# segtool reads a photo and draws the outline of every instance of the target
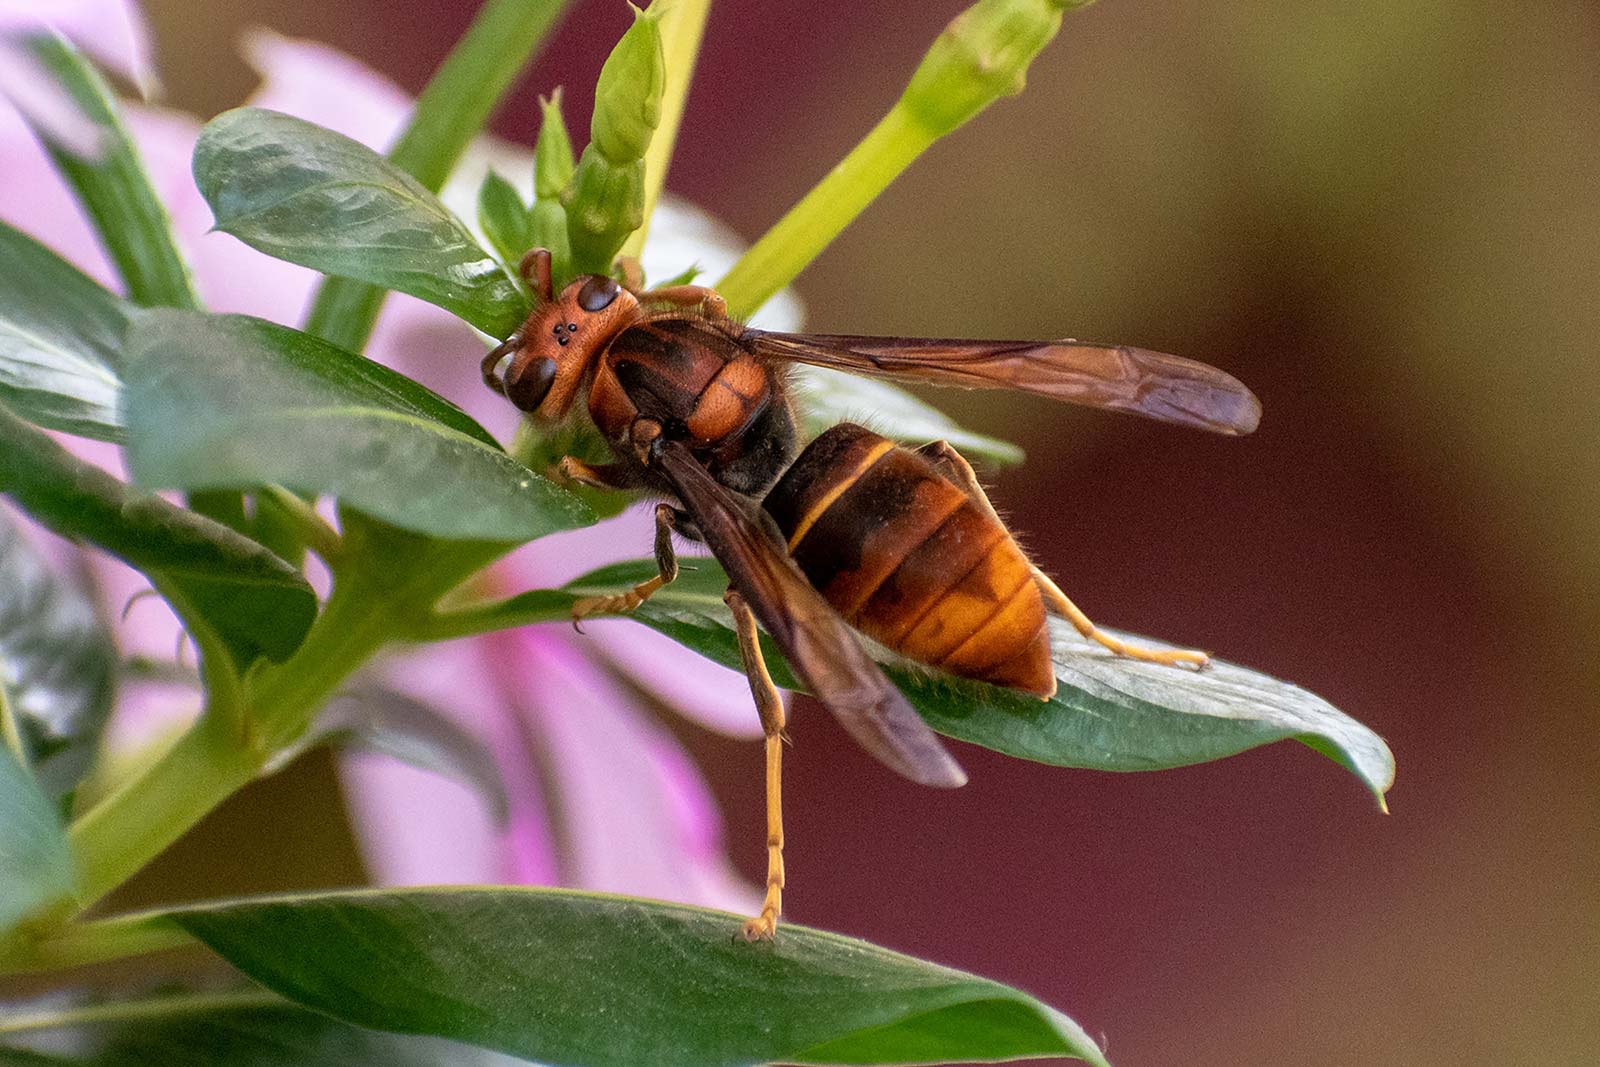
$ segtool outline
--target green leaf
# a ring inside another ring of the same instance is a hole
[[[605,895],[532,888],[460,888],[323,893],[204,906],[174,911],[171,918],[247,974],[278,994],[356,1025],[446,1037],[550,1063],[627,1067],[711,1067],[772,1062],[837,1063],[975,1061],[1065,1055],[1105,1064],[1098,1049],[1074,1022],[1016,989],[833,934],[786,924],[770,945],[738,940],[739,917],[706,909]]]
[[[0,509],[0,715],[9,715],[26,760],[47,795],[56,800],[74,788],[89,766],[111,706],[118,658],[104,619],[81,587],[53,570],[4,509]]]
[[[307,494],[327,494],[404,530],[447,539],[518,542],[594,521],[582,502],[509,458],[472,418],[410,379],[307,334],[254,318],[161,310],[142,315],[131,334],[126,405],[129,415],[129,464],[136,480],[144,485],[189,490],[279,484]]]
[[[102,440],[117,441],[124,435],[118,412],[120,356],[131,308],[42,244],[0,222],[0,401],[37,425]]]
[[[535,166],[534,181],[535,201],[558,199],[571,180],[576,166],[573,150],[562,112],[562,88],[557,86],[548,97],[540,97],[541,123],[535,146]]]
[[[943,438],[964,454],[981,456],[999,464],[1016,464],[1024,460],[1023,450],[1011,443],[962,429],[948,416],[897,386],[863,376],[817,367],[801,366],[794,368],[794,380],[798,387],[800,412],[809,435],[814,436],[839,423],[849,421],[863,423],[879,433],[914,446]]]
[[[0,1046],[0,1067],[70,1067],[391,1067],[516,1067],[527,1061],[441,1039],[391,1034],[358,1028],[282,1001],[258,990],[232,994],[171,994],[146,1000],[106,1002],[77,1008],[0,1012],[0,1040],[27,1041],[31,1049]]]
[[[501,260],[511,270],[516,270],[523,255],[532,248],[532,225],[529,206],[524,204],[514,185],[492,169],[486,174],[478,194],[478,220],[480,228],[488,238]]]
[[[120,482],[106,472],[71,455],[41,431],[20,421],[0,406],[0,493],[8,494],[36,519],[59,534],[97,544],[146,574],[159,588],[174,593],[179,613],[218,633],[242,666],[261,655],[282,660],[298,646],[315,615],[317,598],[303,576],[264,548],[227,527]]]
[[[54,810],[35,781],[6,748],[0,746],[0,941],[18,922],[42,908],[71,896],[73,883],[72,862],[65,835]]]
[[[886,662],[886,671],[926,720],[938,732],[1021,758],[1054,765],[1117,771],[1157,770],[1215,760],[1274,741],[1294,739],[1329,757],[1364,781],[1381,803],[1395,773],[1392,754],[1378,735],[1304,689],[1217,659],[1203,672],[1120,657],[1077,634],[1069,624],[1053,617],[1049,620],[1059,692],[1047,702],[1004,688]],[[738,669],[741,663],[729,613],[721,599],[728,579],[712,559],[699,559],[630,616],[723,665]],[[653,561],[639,560],[599,569],[565,587],[571,593],[615,592],[656,573]],[[785,688],[802,689],[777,649],[762,639],[775,682]],[[1158,641],[1108,630],[1133,642],[1158,648],[1172,647]]]
[[[108,87],[84,56],[59,36],[32,37],[27,45],[96,129],[99,153],[88,159],[50,137],[47,130],[35,125],[34,130],[80,200],[135,304],[198,307],[188,268],[177,251],[169,216],[155,192],[118,113],[116,102]]]
[[[297,118],[260,108],[241,108],[220,114],[203,128],[192,161],[195,180],[216,216],[216,227],[269,255],[328,273],[411,294],[448,310],[495,337],[506,337],[527,316],[527,302],[512,278],[432,192],[396,165],[350,138]]]

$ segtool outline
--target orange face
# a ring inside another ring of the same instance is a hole
[[[564,418],[594,361],[616,335],[638,317],[638,300],[612,278],[591,274],[572,281],[554,301],[541,302],[509,342],[491,354],[501,390],[518,408],[552,421]]]

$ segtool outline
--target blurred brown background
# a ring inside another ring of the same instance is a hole
[[[1586,2],[1107,0],[1074,16],[1031,72],[1029,88],[932,150],[798,281],[814,327],[838,332],[1099,337],[1182,353],[1224,366],[1257,389],[1267,414],[1255,437],[1231,441],[1014,398],[942,397],[961,419],[1025,444],[1030,463],[995,476],[995,496],[1047,569],[1099,621],[1192,643],[1310,687],[1386,735],[1401,768],[1386,819],[1342,770],[1291,743],[1195,769],[1125,776],[1044,768],[964,747],[972,785],[952,795],[917,789],[882,772],[821,715],[802,712],[786,785],[792,915],[1028,987],[1106,1037],[1118,1065],[1585,1064],[1600,1062],[1600,787],[1593,693],[1600,604],[1600,8]],[[718,2],[669,184],[754,238],[846,151],[894,98],[926,45],[963,3]],[[471,16],[470,1],[148,0],[171,103],[208,115],[243,98],[252,81],[232,42],[249,22],[338,44],[415,91]],[[583,0],[496,124],[507,138],[531,140],[535,93],[566,84],[569,120],[581,131],[598,65],[628,19],[621,0]],[[173,858],[232,866],[209,877],[225,884],[348,877],[353,860],[336,826],[291,845],[327,856],[238,851],[233,806]],[[763,859],[759,747],[683,730],[725,803],[735,860],[755,878]],[[327,825],[306,789],[260,786],[246,802],[303,806],[305,825]]]

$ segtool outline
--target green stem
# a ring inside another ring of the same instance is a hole
[[[257,776],[272,752],[298,735],[339,683],[377,651],[396,627],[384,599],[365,580],[340,583],[298,652],[285,663],[269,667],[253,678],[242,714],[247,730],[239,730],[240,717],[209,710],[158,759],[74,822],[68,836],[77,863],[79,904],[86,908],[138,871],[222,802]]]
[[[86,908],[140,869],[221,802],[257,776],[265,755],[243,747],[223,716],[205,715],[144,771],[104,798],[73,823],[68,834],[78,874],[78,902]]]
[[[1000,98],[1021,92],[1030,63],[1058,32],[1064,12],[1084,7],[1091,0],[978,0],[951,21],[930,47],[893,108],[854,150],[740,260],[718,286],[734,316],[747,317],[799,273],[903,170],[938,138],[954,131]]]
[[[258,500],[269,500],[300,543],[306,546],[332,567],[336,567],[342,559],[343,547],[339,533],[318,514],[311,502],[280,486],[264,486],[258,493]]]
[[[565,8],[565,0],[487,0],[466,32],[429,81],[418,98],[413,117],[389,153],[390,160],[410,173],[429,190],[437,193],[472,140],[477,136],[505,92],[511,87],[526,62]]]
[[[259,668],[249,676],[237,710],[223,711],[214,692],[202,717],[154,762],[75,821],[68,831],[78,873],[77,900],[85,909],[138,871],[241,787],[253,780],[274,754],[299,738],[337,687],[387,643],[408,634],[412,620],[425,614],[443,593],[504,552],[510,546],[464,542],[434,542],[347,511],[344,518],[350,566],[335,572],[334,592],[297,652],[284,663]]]
[[[937,134],[919,122],[906,106],[898,103],[840,163],[742,257],[717,286],[734,317],[748,317],[800,272],[913,161],[937,139]]]
[[[422,91],[411,120],[389,153],[391,161],[407,171],[432,192],[438,192],[457,162],[564,8],[566,0],[487,0],[466,32]],[[354,353],[363,351],[387,292],[364,282],[330,276],[319,286],[306,329]]]
[[[51,931],[48,935],[18,942],[0,960],[0,973],[21,973],[56,970],[98,963],[182,947],[196,943],[192,937],[167,916],[157,913],[142,913],[85,923],[70,923]],[[0,1026],[0,1033],[37,1027],[18,1024],[16,1020],[8,1020]]]
[[[206,1014],[240,1008],[272,1007],[284,1004],[283,998],[263,990],[250,989],[227,993],[170,995],[138,1000],[112,1002],[62,1010],[10,1016],[0,1022],[0,1035],[101,1023],[118,1023]]]
[[[709,11],[711,0],[675,0],[663,15],[660,30],[666,79],[662,95],[660,119],[645,155],[645,186],[644,223],[625,240],[619,255],[637,257],[641,253],[655,208],[662,190],[676,141]]]
[[[0,677],[0,739],[13,754],[21,767],[28,768],[28,762],[12,706],[3,683],[3,677]]]

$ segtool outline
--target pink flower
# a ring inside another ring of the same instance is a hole
[[[503,882],[555,883],[750,909],[758,894],[732,874],[723,852],[720,818],[694,764],[654,717],[656,705],[670,705],[709,728],[744,738],[761,733],[745,681],[631,622],[609,619],[588,625],[584,638],[561,626],[536,627],[414,649],[378,664],[371,674],[440,710],[489,744],[509,795],[509,819],[497,826],[482,798],[463,784],[369,753],[345,760],[352,813],[369,867],[382,883]],[[226,235],[208,232],[212,217],[189,177],[189,159],[199,124],[187,115],[131,106],[127,120],[174,225],[206,306],[292,323],[302,318],[317,275],[259,254]],[[409,110],[410,100],[387,80],[334,50],[261,32],[247,42],[248,55],[265,79],[252,103],[298,115],[380,148],[391,142]],[[422,381],[467,409],[504,440],[514,429],[517,414],[480,385],[476,367],[486,347],[468,326],[428,304],[393,294],[379,322],[367,354]],[[0,150],[8,180],[0,217],[36,236],[108,284],[112,273],[70,198],[16,115],[0,104]],[[601,564],[646,554],[652,538],[647,513],[634,509],[600,526],[546,538],[513,554],[492,570],[492,584],[505,594],[559,583]],[[739,249],[727,231],[693,208],[667,200],[658,210],[644,258],[650,276],[665,277],[696,261],[715,279],[731,265]],[[452,180],[443,197],[471,224],[476,187],[491,162],[514,181],[528,181],[530,152],[484,140]],[[113,738],[147,737],[155,720],[193,714],[196,696],[167,689],[128,693],[117,714]],[[136,601],[119,633],[124,651],[169,658],[181,631],[160,600]],[[97,554],[95,562],[114,613],[144,582],[135,573]],[[767,322],[795,328],[798,307],[785,295],[768,308]],[[75,440],[74,447],[114,466],[114,450]]]

